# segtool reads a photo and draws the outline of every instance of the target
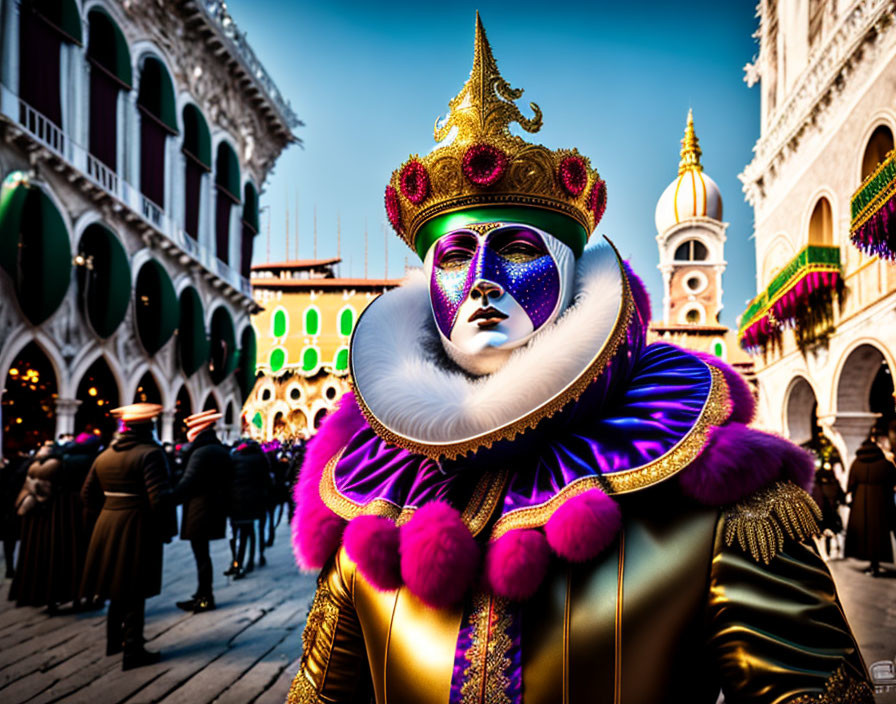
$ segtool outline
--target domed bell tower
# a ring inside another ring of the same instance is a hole
[[[660,259],[659,268],[662,272],[664,287],[662,327],[669,328],[714,328],[723,329],[718,321],[722,306],[722,275],[725,269],[724,250],[726,223],[722,222],[722,199],[716,183],[704,172],[700,161],[701,151],[694,127],[693,114],[689,110],[681,151],[677,178],[665,189],[657,204],[655,218]]]

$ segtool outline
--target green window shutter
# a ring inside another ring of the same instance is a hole
[[[72,264],[68,233],[62,217],[51,200],[39,187],[32,186],[23,172],[13,172],[4,180],[0,197],[0,264],[11,277],[18,302],[23,312],[32,324],[39,325],[57,310],[65,296],[70,282]]]
[[[272,372],[276,372],[283,368],[286,362],[286,353],[284,349],[279,346],[271,351],[269,359],[269,365]]]
[[[263,428],[263,419],[260,412],[256,412],[252,419],[252,423],[255,427],[259,429],[259,430]]]
[[[351,335],[354,323],[354,318],[353,311],[347,308],[343,310],[340,316],[339,325],[340,335],[347,337]]]
[[[713,351],[716,356],[722,358],[724,357],[724,350],[723,346],[721,342],[715,342],[713,347]]]
[[[320,315],[316,308],[310,308],[306,310],[305,317],[305,331],[308,336],[316,336],[319,334],[320,322]]]
[[[285,336],[287,331],[287,314],[281,307],[274,312],[273,321],[273,337],[278,338]]]
[[[319,355],[316,349],[311,347],[309,347],[304,350],[302,360],[302,370],[306,372],[311,372],[317,369],[319,365]]]
[[[257,343],[254,328],[250,325],[243,330],[241,337],[241,344],[239,362],[239,366],[237,370],[237,380],[240,386],[242,397],[244,401],[248,398],[254,386],[256,379]]]
[[[167,70],[161,62],[157,59],[150,57],[145,60],[141,74],[137,105],[154,117],[173,134],[178,134],[175,107],[175,97],[173,85]]]
[[[144,347],[150,355],[154,355],[171,337],[178,326],[180,309],[177,296],[171,280],[163,266],[156,260],[150,259],[139,269],[135,289],[136,323],[139,336]]]
[[[99,7],[95,7],[88,12],[89,32],[89,40],[87,53],[88,59],[102,67],[106,71],[117,79],[126,90],[131,90],[133,83],[132,78],[131,59],[127,43],[119,28],[107,13]]]
[[[189,104],[183,109],[184,133],[183,150],[197,160],[207,169],[211,169],[212,164],[211,153],[211,142],[209,129],[204,117],[195,105]]]
[[[348,369],[348,361],[349,355],[348,348],[342,346],[337,352],[335,360],[335,367],[337,371],[343,371]]]
[[[99,337],[107,338],[114,332],[125,317],[130,300],[131,288],[131,274],[127,255],[118,238],[113,232],[99,224],[92,224],[86,229],[79,242],[79,255],[84,258],[84,266],[78,267],[77,278],[80,297],[92,327]]]
[[[216,162],[216,172],[215,181],[217,186],[227,192],[236,203],[240,203],[240,172],[238,159],[234,151],[226,142],[222,142],[218,147]]]
[[[210,329],[210,360],[209,364],[210,372],[213,383],[219,384],[235,370],[237,362],[235,330],[232,319],[227,309],[220,305],[212,315]]]

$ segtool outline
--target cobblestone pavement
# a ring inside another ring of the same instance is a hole
[[[195,569],[188,543],[176,540],[166,548],[163,594],[147,602],[146,636],[149,648],[164,653],[160,664],[122,673],[119,657],[105,657],[105,612],[75,614],[64,612],[51,618],[44,610],[28,608],[14,609],[6,599],[8,581],[0,585],[0,703],[13,704],[146,702],[183,703],[282,704],[297,666],[301,648],[300,636],[314,587],[314,578],[296,572],[290,551],[288,527],[284,519],[278,530],[275,545],[267,551],[268,565],[235,582],[220,575],[230,561],[227,540],[212,543],[217,611],[196,615],[184,614],[173,603],[190,595],[195,587]],[[877,702],[896,704],[896,676],[885,677],[896,657],[896,566],[889,565],[893,578],[872,578],[861,571],[867,564],[852,560],[830,561],[847,617],[852,625],[867,665],[884,678],[878,684]]]
[[[148,649],[162,651],[163,659],[159,664],[122,673],[120,657],[105,656],[105,612],[48,615],[44,609],[15,608],[7,601],[8,579],[0,587],[0,700],[3,704],[64,702],[69,703],[158,702],[175,703],[283,704],[301,652],[301,633],[314,587],[314,578],[297,572],[289,545],[289,532],[285,516],[277,531],[275,545],[266,551],[268,563],[238,582],[222,576],[230,561],[228,541],[212,542],[217,610],[192,616],[176,608],[175,602],[189,597],[196,588],[196,572],[189,543],[175,539],[166,549],[162,594],[147,601],[145,634]]]

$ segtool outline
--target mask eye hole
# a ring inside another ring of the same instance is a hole
[[[470,263],[475,254],[478,242],[476,236],[470,232],[456,232],[445,236],[437,242],[434,258],[434,265],[441,269],[449,270],[462,268]]]
[[[503,258],[512,263],[525,263],[533,261],[548,254],[547,250],[541,237],[536,232],[523,228],[507,228],[495,232],[490,239],[490,246]]]

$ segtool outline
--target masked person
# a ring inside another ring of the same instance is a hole
[[[192,415],[185,419],[189,444],[182,452],[183,474],[174,488],[173,495],[176,504],[183,504],[180,536],[182,540],[189,540],[197,568],[198,585],[193,597],[176,603],[179,608],[197,613],[216,609],[213,593],[213,571],[209,541],[225,538],[229,487],[232,475],[232,465],[229,450],[218,439],[214,426],[224,416],[219,412],[210,410]]]
[[[159,594],[161,590],[163,561],[163,546],[176,532],[176,518],[171,500],[171,485],[166,457],[154,434],[154,420],[163,409],[159,404],[139,403],[114,409],[111,413],[120,420],[118,431],[110,445],[93,463],[81,490],[81,499],[87,511],[96,517],[87,553],[81,592],[86,599],[110,599],[107,617],[107,656],[123,652],[122,668],[126,670],[158,662],[161,654],[145,650],[143,634],[146,599]]]
[[[354,392],[324,424],[310,446],[298,480],[294,546],[300,566],[323,569],[303,637],[304,651],[288,702],[462,703],[716,702],[720,688],[729,702],[872,702],[866,671],[829,574],[808,536],[817,532],[817,507],[801,487],[811,481],[812,458],[783,439],[747,428],[755,405],[746,383],[724,363],[665,344],[644,345],[650,307],[642,284],[607,241],[585,244],[604,211],[605,185],[587,159],[573,150],[550,151],[509,132],[511,122],[532,133],[542,125],[540,109],[527,120],[512,101],[522,95],[501,78],[478,18],[473,71],[434,133],[439,145],[424,157],[413,157],[394,173],[385,198],[392,227],[423,259],[423,273],[372,302],[359,319],[350,345]]]

